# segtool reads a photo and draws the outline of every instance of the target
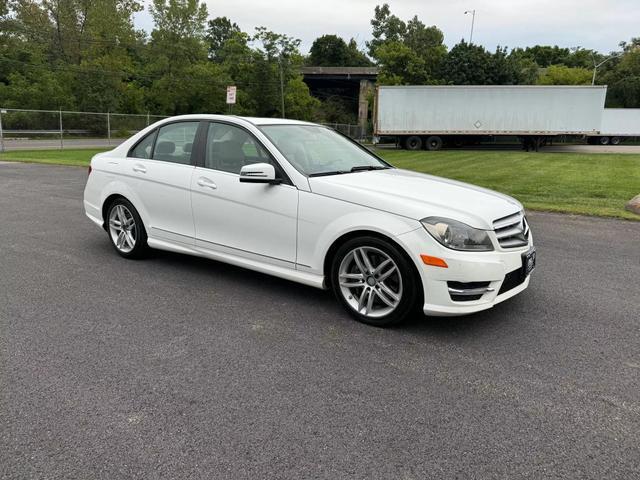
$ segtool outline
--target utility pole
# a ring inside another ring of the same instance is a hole
[[[471,13],[472,15],[471,29],[470,33],[469,44],[472,44],[473,38],[474,25],[475,21],[476,10],[475,9],[473,10],[469,10],[464,12],[465,15]]]
[[[280,54],[279,61],[280,80],[281,100],[281,114],[282,118],[285,118],[285,110],[284,89],[283,73],[282,60],[282,54]]]

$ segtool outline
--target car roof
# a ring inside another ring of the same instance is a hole
[[[164,121],[185,120],[225,120],[232,121],[242,120],[257,126],[266,125],[315,125],[314,123],[291,119],[260,117],[246,117],[229,115],[209,114],[192,114],[186,115],[175,116],[163,119]]]

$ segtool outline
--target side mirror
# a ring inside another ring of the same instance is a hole
[[[240,182],[253,183],[262,183],[275,184],[280,182],[276,178],[275,169],[273,165],[266,163],[257,163],[255,164],[246,165],[241,168],[239,178]]]

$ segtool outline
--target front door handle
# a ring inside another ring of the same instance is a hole
[[[139,164],[134,164],[133,169],[133,171],[141,173],[146,173],[147,170],[146,169],[143,165]]]
[[[197,182],[198,186],[205,187],[213,189],[217,189],[217,185],[212,181],[209,179],[204,177],[200,177]]]

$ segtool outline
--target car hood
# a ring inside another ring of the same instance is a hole
[[[313,177],[309,178],[310,187],[314,193],[369,207],[418,220],[431,216],[441,216],[461,221],[475,228],[493,230],[493,220],[507,216],[522,210],[522,205],[516,200],[506,195],[476,186],[435,176],[395,168],[382,170],[356,172],[347,174]]]

